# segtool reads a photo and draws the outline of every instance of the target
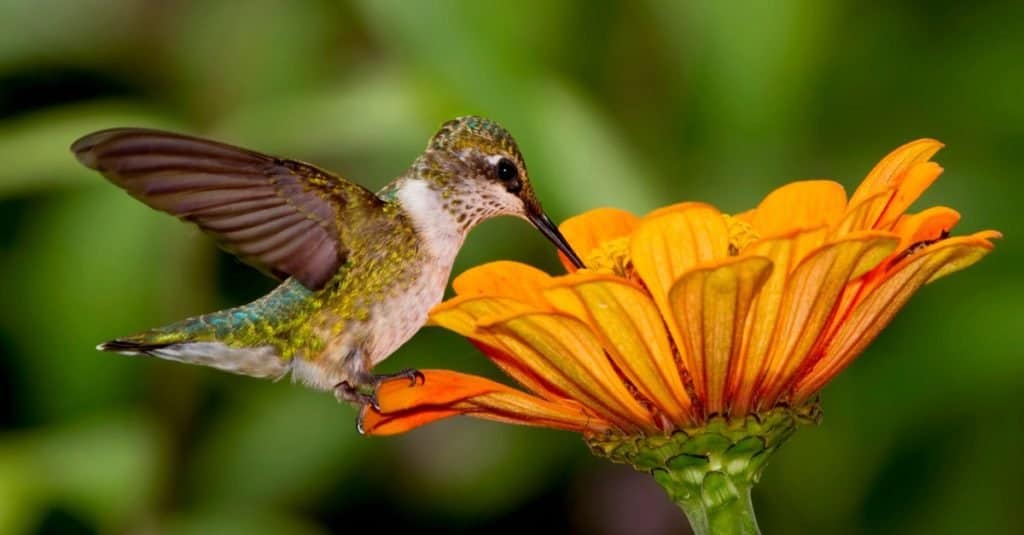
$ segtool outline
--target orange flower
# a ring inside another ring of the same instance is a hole
[[[531,393],[478,377],[442,370],[427,370],[425,383],[412,389],[402,382],[385,382],[378,393],[381,411],[367,410],[362,423],[367,434],[397,433],[456,414],[577,431],[589,437],[670,435],[674,430],[700,427],[718,416],[733,421],[781,407],[806,407],[826,384],[864,350],[919,287],[974,263],[990,251],[999,232],[985,231],[962,237],[947,236],[960,214],[947,207],[933,207],[912,215],[904,212],[943,171],[930,159],[942,146],[938,141],[923,139],[898,148],[874,168],[849,200],[839,183],[821,180],[789,183],[771,193],[754,209],[731,217],[702,202],[675,204],[640,217],[612,208],[597,209],[566,221],[560,229],[587,265],[557,278],[515,262],[495,262],[471,269],[452,282],[457,296],[433,309],[431,321],[469,338],[497,365]]]

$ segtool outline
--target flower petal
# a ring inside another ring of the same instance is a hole
[[[632,261],[635,269],[645,284],[666,321],[673,338],[678,346],[681,342],[678,326],[672,318],[671,309],[668,303],[668,291],[678,278],[686,272],[699,266],[728,256],[729,246],[728,227],[720,212],[712,206],[700,203],[684,203],[658,210],[644,218],[632,236],[630,247]]]
[[[817,229],[791,232],[786,235],[758,240],[744,250],[744,254],[768,258],[773,264],[772,272],[758,293],[752,305],[747,324],[737,373],[730,374],[729,391],[734,399],[730,415],[740,416],[748,413],[753,406],[758,384],[763,373],[765,361],[772,343],[787,281],[790,274],[807,254],[823,244],[827,228],[823,227]]]
[[[887,230],[891,228],[903,214],[939,176],[943,170],[937,163],[928,161],[916,164],[910,168],[900,182],[892,199],[875,224],[873,228]]]
[[[886,189],[869,196],[856,204],[852,203],[838,224],[834,226],[831,235],[835,237],[842,237],[854,232],[873,229],[876,223],[885,211],[896,193],[896,189]]]
[[[972,240],[978,247],[975,254],[967,254],[955,256],[945,263],[927,280],[926,284],[929,284],[941,278],[971,266],[985,256],[994,246],[990,240],[995,239],[1002,238],[1002,234],[997,231],[991,230],[976,233],[965,238]],[[938,244],[933,244],[922,252],[927,252],[930,248],[937,247]]]
[[[605,242],[630,235],[639,222],[639,217],[620,209],[607,207],[594,209],[566,220],[559,226],[560,230],[579,257],[586,261],[587,256],[596,248]],[[577,268],[561,253],[559,253],[560,260],[569,272],[575,272]]]
[[[831,315],[839,297],[849,281],[859,276],[879,263],[891,252],[898,242],[896,236],[889,233],[869,231],[849,235],[838,241],[827,244],[805,258],[787,281],[772,349],[765,363],[766,369],[759,390],[761,407],[773,406],[814,345]]]
[[[431,310],[430,323],[450,330],[469,339],[501,369],[520,384],[546,399],[553,400],[569,397],[569,393],[555,386],[549,378],[559,373],[542,359],[531,359],[532,354],[523,356],[515,353],[492,334],[476,328],[487,319],[526,312],[535,312],[539,310],[517,300],[505,297],[484,297],[460,296],[447,301]]]
[[[452,286],[458,296],[479,296],[510,297],[542,309],[549,308],[539,289],[548,284],[552,277],[539,269],[522,263],[510,261],[497,261],[474,267],[457,276],[452,282]]]
[[[550,402],[480,377],[443,370],[425,370],[423,385],[409,386],[405,381],[387,381],[377,390],[382,412],[366,408],[361,419],[364,432],[374,435],[386,435],[400,433],[436,420],[460,414],[507,422],[555,428],[587,433],[604,432],[610,428],[610,424],[572,401]]]
[[[906,144],[896,149],[880,161],[867,176],[854,193],[850,199],[850,206],[854,207],[869,197],[883,191],[899,188],[908,170],[917,164],[926,162],[943,147],[943,144],[933,139],[919,139]]]
[[[750,256],[726,259],[717,265],[691,270],[680,278],[670,290],[669,299],[686,347],[684,362],[690,372],[697,393],[704,401],[707,412],[711,414],[723,414],[728,410],[727,389],[730,372],[738,374],[742,371],[737,368],[746,319],[752,300],[772,270],[771,261],[764,257]]]
[[[936,240],[949,232],[958,222],[961,216],[958,212],[950,208],[939,206],[926,209],[921,212],[902,216],[894,226],[893,231],[901,236],[901,241],[896,251],[902,251],[913,244]]]
[[[809,180],[790,183],[775,190],[763,199],[755,211],[752,222],[755,231],[762,236],[772,236],[795,230],[834,225],[842,214],[846,207],[846,192],[839,183],[827,180]]]
[[[744,222],[752,225],[754,218],[756,214],[756,208],[750,209],[740,213],[732,215],[733,217]]]
[[[571,316],[559,313],[526,313],[493,320],[487,325],[480,326],[478,330],[494,335],[502,345],[521,360],[533,362],[545,362],[552,371],[541,375],[573,399],[592,409],[623,429],[638,428],[649,431],[657,430],[651,413],[640,405],[626,387],[605,353],[604,349],[585,324]]]
[[[547,298],[557,310],[569,314],[586,323],[599,338],[617,367],[645,398],[652,402],[675,422],[690,423],[694,421],[690,412],[691,403],[686,391],[661,317],[655,305],[642,289],[622,279],[598,275],[580,275],[573,277],[563,277],[545,292]]]
[[[913,255],[891,272],[859,302],[853,311],[831,339],[827,341],[822,357],[796,385],[793,396],[795,402],[800,403],[810,398],[860,354],[891,320],[896,313],[921,286],[947,273],[964,268],[978,261],[992,249],[992,244],[987,240],[994,235],[988,231],[971,236],[947,239],[932,245],[920,252]]]

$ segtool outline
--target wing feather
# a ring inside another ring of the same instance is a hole
[[[84,165],[98,171],[133,196],[150,206],[196,224],[217,239],[222,246],[247,262],[278,277],[293,276],[309,289],[318,290],[335,274],[348,255],[342,222],[354,217],[369,217],[384,204],[369,190],[308,164],[274,157],[218,142],[156,130],[122,128],[101,131],[83,137],[72,145],[72,150]]]

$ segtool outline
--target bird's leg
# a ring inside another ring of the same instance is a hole
[[[388,381],[398,379],[408,379],[410,387],[425,383],[425,375],[417,369],[405,369],[395,373],[385,374],[372,374],[364,372],[357,375],[354,381],[342,381],[335,386],[334,390],[337,399],[362,405],[368,405],[380,412],[380,407],[377,397],[377,391],[381,384]]]
[[[347,380],[339,383],[334,387],[334,391],[335,395],[338,400],[358,404],[363,406],[368,405],[379,411],[380,409],[376,394],[377,384],[372,375],[369,375],[369,381],[364,381],[360,380],[351,382]]]
[[[405,369],[398,372],[389,374],[374,374],[363,372],[356,375],[353,380],[346,380],[335,385],[334,390],[335,395],[338,400],[363,405],[369,405],[379,412],[380,406],[377,397],[377,391],[381,384],[388,381],[398,379],[408,379],[410,387],[425,383],[425,375],[417,369]]]
[[[357,426],[360,432],[363,432],[362,420],[368,406],[380,413],[381,409],[378,399],[377,394],[380,384],[395,379],[408,379],[410,387],[425,383],[425,375],[417,369],[405,369],[395,373],[385,374],[373,374],[367,371],[372,364],[363,360],[363,352],[357,348],[349,352],[342,361],[347,364],[348,371],[346,379],[336,384],[334,388],[335,395],[338,400],[353,403],[360,405],[359,415],[357,419]]]
[[[382,412],[377,396],[377,391],[381,384],[387,381],[397,379],[406,379],[410,381],[409,388],[425,382],[425,375],[417,369],[406,369],[399,372],[390,374],[371,374],[367,373],[361,374],[359,384],[352,386],[346,381],[339,384],[335,389],[336,396],[342,399],[359,403],[360,407],[356,422],[358,433],[364,434],[363,420],[368,407],[372,407],[376,412]]]

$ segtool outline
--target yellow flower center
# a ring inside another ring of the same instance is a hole
[[[723,214],[729,233],[729,254],[734,257],[748,245],[758,240],[761,237],[755,232],[750,224],[738,218],[725,214]]]
[[[608,273],[627,278],[629,264],[631,260],[629,252],[630,237],[627,236],[603,242],[586,256],[585,264],[589,270],[600,273]]]

